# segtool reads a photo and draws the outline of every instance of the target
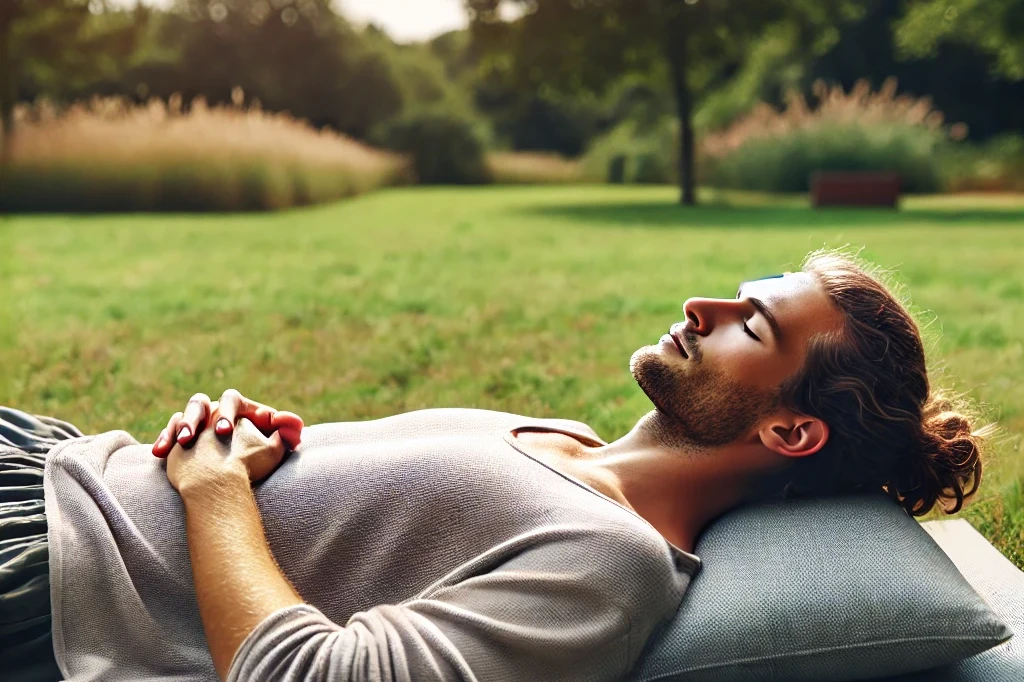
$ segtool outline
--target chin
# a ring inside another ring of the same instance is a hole
[[[673,390],[678,384],[679,380],[672,369],[666,362],[656,346],[646,346],[635,351],[630,360],[630,370],[636,382],[659,411],[666,412],[663,397],[670,397]]]
[[[658,362],[657,355],[653,346],[645,346],[636,350],[632,355],[629,362],[630,370],[635,379],[640,383],[640,374],[641,376],[649,365]]]

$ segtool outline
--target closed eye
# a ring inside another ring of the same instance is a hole
[[[760,338],[748,327],[745,321],[744,321],[742,326],[745,333],[755,340],[760,342]]]

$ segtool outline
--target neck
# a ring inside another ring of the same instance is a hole
[[[585,449],[586,466],[599,472],[619,499],[624,499],[631,508],[655,527],[669,541],[687,551],[692,551],[696,540],[703,528],[715,518],[745,500],[755,481],[764,471],[764,460],[759,441],[737,442],[718,447],[700,447],[687,440],[678,423],[659,410],[654,410],[643,417],[627,435],[605,446]]]

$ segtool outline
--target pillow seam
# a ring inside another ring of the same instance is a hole
[[[880,640],[872,642],[848,645],[836,646],[763,656],[754,656],[741,659],[736,659],[722,663],[715,663],[680,669],[653,677],[644,677],[642,682],[654,682],[677,675],[700,671],[725,668],[730,666],[758,661],[776,660],[793,657],[802,657],[816,654],[875,647],[881,644],[898,644],[927,641],[990,641],[990,637],[964,636],[930,636]],[[1009,640],[1001,640],[991,647],[977,653],[980,654]]]

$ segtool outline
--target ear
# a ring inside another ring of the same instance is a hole
[[[811,455],[817,452],[826,444],[829,434],[828,424],[816,417],[789,412],[777,416],[765,424],[759,432],[760,440],[764,446],[776,453],[788,457],[801,457]]]

